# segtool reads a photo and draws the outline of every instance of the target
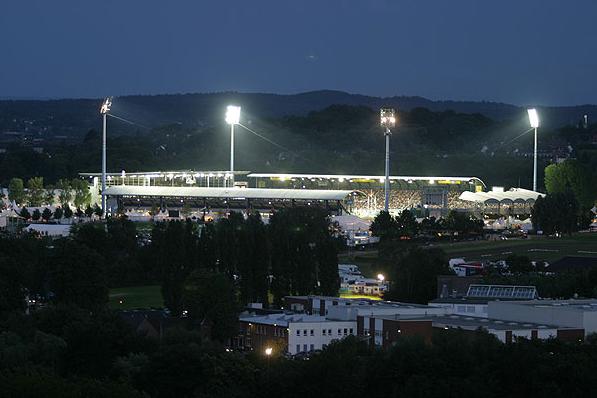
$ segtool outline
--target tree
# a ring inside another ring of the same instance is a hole
[[[582,208],[587,209],[592,207],[597,197],[597,188],[595,185],[595,180],[596,176],[584,165],[578,161],[569,159],[562,163],[549,165],[545,169],[545,184],[548,194],[564,193],[568,190],[572,191],[576,200]]]
[[[448,263],[444,253],[441,249],[423,249],[412,245],[405,250],[402,246],[397,246],[394,255],[396,265],[390,273],[392,282],[390,291],[384,295],[384,299],[421,303],[427,303],[437,296],[437,275],[448,275],[452,273],[448,266]]]
[[[509,271],[513,273],[527,273],[532,271],[533,269],[530,259],[526,256],[511,254],[505,259]]]
[[[99,218],[101,218],[103,215],[103,210],[99,207],[97,203],[95,203],[93,209],[93,213]]]
[[[60,204],[64,207],[68,206],[72,198],[71,184],[69,180],[65,179],[60,179],[57,183],[57,188],[59,191],[59,200]]]
[[[8,192],[9,201],[13,201],[17,204],[24,204],[26,197],[24,187],[23,180],[19,178],[12,178],[9,183]]]
[[[89,189],[89,185],[84,180],[78,179],[73,179],[71,182],[71,187],[74,191],[74,205],[78,208],[82,208],[90,204],[91,200],[91,193]]]
[[[23,207],[20,212],[19,214],[23,219],[28,220],[31,218],[31,214],[30,213],[26,207]]]
[[[84,216],[85,214],[83,210],[79,207],[77,207],[75,211],[75,215],[80,218]]]
[[[108,294],[107,277],[101,256],[86,246],[71,240],[64,240],[55,245],[53,261],[53,272],[51,286],[57,303],[70,304],[92,311],[97,311],[105,307],[108,301]]]
[[[396,223],[397,233],[399,237],[403,237],[414,238],[418,232],[419,226],[414,216],[410,210],[404,209],[396,218]]]
[[[151,249],[156,268],[160,275],[162,295],[166,306],[176,317],[182,313],[183,305],[183,288],[186,278],[198,266],[197,249],[197,238],[194,225],[191,221],[181,222],[164,222],[156,224],[153,229]]]
[[[549,194],[544,197],[538,197],[531,211],[531,218],[534,230],[540,230],[549,235],[560,232],[569,234],[579,230],[579,217],[580,209],[575,197],[571,190],[567,190],[563,193]]]
[[[25,307],[25,287],[23,286],[24,278],[23,272],[14,259],[0,254],[0,314],[16,311],[23,311]]]
[[[59,220],[63,217],[64,213],[64,212],[61,207],[57,207],[54,212],[54,216],[53,214],[55,220]]]
[[[318,273],[320,285],[319,288],[321,294],[328,296],[337,296],[340,285],[340,280],[338,272],[338,250],[335,241],[329,236],[325,236],[317,243],[316,250],[316,254],[318,266]]]
[[[86,216],[90,218],[94,213],[93,208],[89,205],[85,208],[85,212],[84,210]]]
[[[52,212],[49,208],[45,207],[41,215],[42,219],[47,222],[49,221],[52,216]]]
[[[66,205],[64,209],[64,218],[69,219],[73,216],[73,212],[69,205]]]
[[[241,230],[238,238],[240,255],[238,261],[240,295],[241,303],[260,302],[267,306],[268,302],[268,296],[269,256],[269,248],[266,229],[258,213],[251,213],[241,225]]]
[[[371,224],[370,229],[373,235],[378,237],[382,240],[390,240],[395,238],[397,234],[397,223],[395,218],[391,216],[390,212],[384,211],[380,211],[374,219]]]
[[[207,328],[210,337],[215,340],[223,342],[237,334],[237,305],[235,299],[234,290],[230,281],[225,274],[217,272],[213,272],[205,270],[197,270],[191,274],[185,282],[184,287],[184,300],[185,306],[189,312],[189,317],[197,324]]]
[[[31,217],[33,221],[37,221],[40,220],[41,216],[41,211],[40,213],[39,209],[35,209],[33,212]]]
[[[43,177],[34,177],[29,179],[27,184],[28,190],[29,202],[32,206],[37,207],[41,206],[43,202],[45,197],[45,193],[43,181]]]

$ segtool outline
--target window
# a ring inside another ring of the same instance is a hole
[[[322,335],[325,336],[326,336],[326,329],[323,329],[322,331]]]
[[[353,332],[353,328],[350,328],[349,331],[349,332],[352,336]]]
[[[332,330],[330,329],[328,329],[328,335],[331,336],[332,334]]]
[[[313,336],[314,336],[314,331],[312,328],[310,331],[310,335]]]
[[[300,336],[300,330],[297,330],[296,333],[297,336]]]
[[[304,344],[303,347],[303,351],[305,351],[306,353],[307,349],[307,344]]]
[[[338,335],[341,335],[341,329],[338,329]]]
[[[347,335],[348,330],[346,329],[348,328],[344,328],[343,332],[345,332],[342,334]]]
[[[299,353],[300,351],[300,344],[297,344],[296,347],[296,352]]]
[[[314,351],[314,344],[310,344],[310,351]]]
[[[303,330],[303,335],[306,336],[307,334],[307,330],[305,330],[307,329]]]

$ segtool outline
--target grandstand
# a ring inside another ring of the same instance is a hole
[[[118,208],[177,207],[232,209],[258,209],[262,211],[289,206],[325,206],[337,214],[349,213],[364,217],[373,217],[384,205],[384,177],[369,175],[348,175],[253,173],[246,171],[201,171],[185,170],[132,173],[109,173],[107,179],[107,193],[114,209]],[[531,204],[537,196],[535,192],[518,190],[516,194],[493,194],[485,191],[486,186],[482,180],[476,177],[448,177],[390,176],[390,211],[397,212],[406,209],[413,210],[418,217],[444,215],[450,210],[472,210],[480,213],[492,213],[501,214],[506,210],[512,214],[529,213]],[[100,173],[81,173],[83,177],[88,179],[93,186],[94,195],[99,195]]]

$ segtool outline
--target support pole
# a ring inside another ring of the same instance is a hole
[[[534,160],[533,179],[533,191],[537,192],[537,127],[535,127],[534,130]]]
[[[231,130],[231,138],[230,159],[230,165],[231,181],[232,185],[230,186],[234,187],[234,123],[230,124]]]
[[[385,159],[385,171],[384,188],[385,200],[384,209],[387,213],[389,210],[390,185],[389,175],[390,161],[390,138],[391,132],[389,128],[386,128],[385,135],[386,140]]]
[[[105,195],[106,187],[106,147],[107,113],[103,113],[103,124],[102,147],[102,178],[101,195],[101,199],[102,217],[105,219],[107,216],[106,201],[106,193]]]

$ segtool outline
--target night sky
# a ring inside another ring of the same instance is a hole
[[[98,97],[110,95],[228,91],[291,93],[323,89],[334,89],[375,96],[418,95],[433,99],[488,100],[518,104],[569,105],[597,102],[597,0],[305,0],[242,0],[214,1],[192,0],[103,0],[99,1],[65,0],[5,0],[0,7],[0,97],[41,98],[72,97]]]

